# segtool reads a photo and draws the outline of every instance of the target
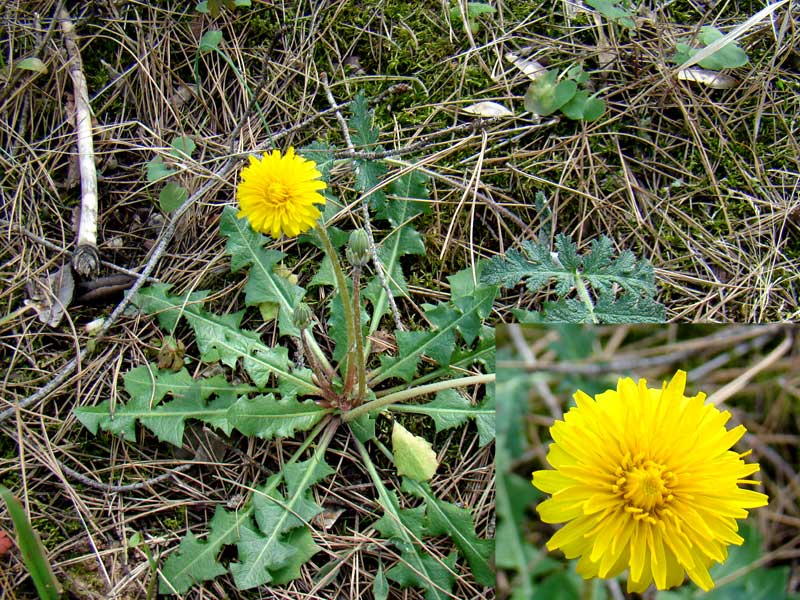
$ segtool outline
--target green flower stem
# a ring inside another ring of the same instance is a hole
[[[373,483],[378,492],[378,500],[384,510],[384,514],[390,518],[398,525],[397,530],[402,541],[413,549],[411,553],[412,560],[407,563],[411,569],[420,572],[426,570],[425,565],[417,551],[415,546],[423,542],[410,530],[402,520],[392,500],[365,447],[354,435],[353,440],[360,454],[364,466],[368,472]],[[442,598],[448,592],[435,582],[431,582],[433,587]],[[389,458],[393,459],[391,453],[377,440],[373,440]]]
[[[410,387],[417,387],[429,381],[438,379],[447,375],[451,375],[459,371],[465,372],[468,367],[485,355],[490,355],[495,351],[494,347],[487,347],[474,351],[447,366],[438,368],[417,378],[409,384],[405,383],[385,389],[376,392],[376,397],[380,398],[389,394],[404,390]],[[368,377],[371,378],[378,373],[378,368],[375,371],[370,373]]]
[[[595,580],[593,579],[584,579],[582,585],[581,596],[581,600],[592,600]]]
[[[347,422],[360,417],[365,414],[381,409],[392,404],[401,402],[408,399],[452,388],[491,383],[495,381],[497,374],[491,373],[442,381],[404,390],[387,395],[354,408],[343,415],[343,419]]]
[[[331,261],[342,301],[347,331],[347,351],[348,361],[347,368],[348,376],[354,364],[353,357],[355,346],[355,340],[357,336],[354,323],[354,315],[350,295],[339,259],[338,255],[327,233],[326,229],[322,224],[318,222],[316,228],[318,234]],[[346,382],[351,378],[345,377]]]
[[[335,371],[325,355],[319,346],[312,332],[311,326],[310,326],[302,331],[302,335],[306,346],[312,355],[325,371],[327,376],[332,379],[335,373]]]
[[[365,356],[362,338],[362,334],[360,302],[360,280],[361,266],[355,266],[353,276],[353,302],[355,306],[354,315],[355,343],[356,341],[356,364],[358,379],[358,391],[357,402],[361,403],[366,393],[366,379]]]
[[[587,309],[592,318],[592,322],[595,324],[600,323],[594,311],[594,305],[589,295],[589,293],[584,282],[579,273],[575,272],[574,277],[575,285],[578,296]]]

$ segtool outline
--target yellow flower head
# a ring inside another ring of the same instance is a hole
[[[553,441],[546,459],[556,469],[533,472],[533,485],[553,496],[536,507],[544,523],[567,523],[546,543],[549,550],[561,549],[568,559],[580,557],[577,570],[584,577],[614,577],[629,567],[628,592],[643,592],[653,581],[660,590],[682,584],[685,573],[706,592],[715,586],[707,569],[714,563],[726,560],[728,544],[742,544],[736,520],[746,518],[748,509],[766,505],[769,499],[762,493],[739,488],[737,484],[758,484],[745,478],[759,470],[759,465],[741,460],[751,451],[740,454],[729,449],[746,433],[742,424],[729,431],[724,427],[731,415],[703,402],[706,394],[684,397],[686,374],[681,370],[661,389],[648,388],[645,380],[619,379],[616,390],[608,390],[592,398],[579,390],[574,396],[577,405],[550,428]]]
[[[326,184],[318,179],[321,175],[314,162],[296,155],[293,147],[289,147],[284,157],[279,150],[274,150],[260,159],[250,156],[250,164],[242,170],[240,183],[237,189],[237,198],[240,208],[237,217],[246,216],[254,230],[265,233],[277,239],[282,233],[292,238],[314,227],[321,214],[315,204],[325,204],[325,198],[318,191],[326,188]]]

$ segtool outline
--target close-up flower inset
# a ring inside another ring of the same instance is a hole
[[[554,597],[592,599],[690,599],[710,597],[752,597],[753,590],[772,590],[765,598],[791,598],[796,591],[797,525],[800,520],[797,497],[800,362],[795,325],[756,326],[674,325],[646,326],[506,326],[498,335],[497,391],[497,538],[498,598],[520,600]]]
[[[653,581],[660,590],[683,584],[685,573],[706,592],[714,586],[707,567],[726,560],[728,544],[742,544],[735,519],[748,517],[747,509],[765,506],[769,500],[765,494],[738,487],[742,484],[760,484],[747,477],[760,469],[758,464],[743,461],[749,451],[740,454],[729,449],[746,433],[743,424],[727,431],[725,424],[732,415],[704,403],[705,393],[685,397],[686,373],[680,370],[662,388],[648,388],[646,380],[619,379],[616,389],[598,394],[594,399],[579,390],[574,395],[576,405],[549,429],[554,442],[549,448],[547,460],[553,469],[533,472],[533,485],[553,496],[536,507],[544,523],[567,523],[546,543],[549,551],[561,549],[567,558],[580,558],[576,569],[583,577],[612,577],[629,568],[628,591],[643,592]]]

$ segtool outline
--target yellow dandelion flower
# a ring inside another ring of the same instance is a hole
[[[284,157],[277,149],[259,158],[249,156],[250,164],[243,169],[237,191],[237,199],[240,208],[237,217],[246,216],[252,228],[277,239],[282,233],[292,238],[314,227],[321,214],[315,204],[325,204],[325,198],[318,191],[326,188],[326,184],[318,179],[321,175],[314,162],[296,155],[293,147],[289,147]]]
[[[737,484],[758,484],[747,477],[759,470],[758,464],[741,460],[751,452],[737,453],[729,449],[746,433],[742,424],[728,431],[725,426],[731,415],[705,403],[705,393],[684,397],[686,374],[681,370],[661,389],[648,388],[645,380],[619,379],[616,390],[608,390],[592,398],[579,390],[574,396],[577,405],[550,428],[553,441],[546,459],[556,469],[533,472],[533,486],[553,496],[536,507],[544,523],[566,523],[546,544],[550,551],[561,549],[568,559],[581,557],[576,570],[585,578],[615,576],[629,568],[628,592],[643,592],[653,581],[660,590],[682,584],[685,574],[706,592],[715,586],[708,572],[710,565],[726,560],[728,544],[742,544],[736,519],[747,518],[747,509],[766,505],[769,499],[762,493],[739,488]]]

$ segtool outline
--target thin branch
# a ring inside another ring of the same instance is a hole
[[[0,224],[18,232],[31,240],[40,244],[49,250],[60,253],[66,251],[64,248],[28,230],[19,224],[11,222],[5,219],[0,218]],[[104,267],[135,278],[139,276],[138,272],[101,259],[100,264]],[[146,282],[153,283],[159,283],[160,279],[148,277]]]
[[[69,467],[60,461],[57,461],[59,468],[67,475],[72,478],[89,487],[111,493],[117,493],[133,491],[143,489],[172,478],[177,474],[188,470],[196,464],[193,463],[186,463],[170,469],[169,471],[160,475],[147,480],[130,484],[118,485],[108,484],[96,481]]]

